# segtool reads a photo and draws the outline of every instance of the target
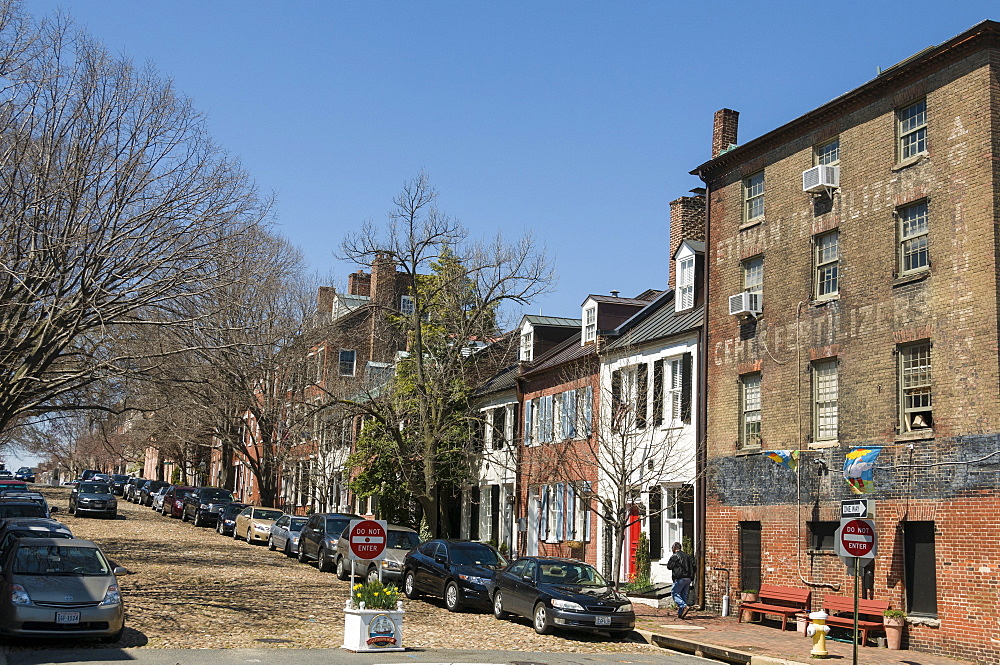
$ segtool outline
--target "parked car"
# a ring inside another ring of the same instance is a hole
[[[0,469],[0,479],[14,479],[14,473],[7,469]]]
[[[0,502],[0,520],[12,518],[48,518],[48,515],[44,508],[32,501],[11,501]]]
[[[407,554],[404,560],[404,592],[408,598],[414,599],[423,594],[442,597],[448,610],[454,612],[468,605],[490,606],[490,597],[487,590],[487,584],[499,568],[506,566],[507,562],[497,550],[488,544],[464,540],[438,539],[426,542]]]
[[[155,512],[162,512],[164,499],[167,492],[171,487],[169,484],[161,487],[151,496],[150,503],[151,509]]]
[[[220,535],[229,536],[233,535],[236,517],[248,504],[238,502],[234,502],[224,507],[220,512],[216,530]]]
[[[111,487],[108,483],[92,481],[86,481],[78,484],[70,493],[68,510],[70,514],[79,516],[96,514],[112,518],[117,518],[117,500],[112,492]]]
[[[126,483],[123,498],[134,503],[138,503],[139,491],[142,486],[148,481],[148,479],[137,477],[131,477]]]
[[[30,490],[24,481],[18,480],[12,479],[0,479],[0,491],[5,490],[18,490],[26,492]]]
[[[124,626],[124,607],[115,575],[127,572],[122,568],[114,568],[95,543],[86,540],[45,538],[25,538],[17,541],[2,560],[3,588],[10,592],[0,595],[0,634],[9,636],[40,637],[95,636],[106,642],[115,642],[120,639]]]
[[[41,518],[15,518],[4,520],[0,525],[0,559],[15,540],[22,538],[74,538],[71,530],[65,525],[53,519]]]
[[[32,483],[36,482],[36,476],[34,470],[30,467],[20,467],[16,473],[15,471],[14,477],[16,480],[20,480]]]
[[[604,579],[594,567],[579,560],[531,556],[518,559],[491,580],[489,587],[496,619],[503,619],[512,613],[530,618],[536,633],[549,634],[557,627],[592,632],[608,632],[614,637],[623,637],[635,628],[635,616],[631,602]]]
[[[101,472],[97,470],[91,469],[86,469],[80,474],[79,481],[89,480],[93,479],[93,477]]]
[[[149,480],[141,488],[139,494],[139,505],[150,506],[152,505],[152,495],[162,487],[169,487],[171,484],[166,481],[156,480]]]
[[[272,524],[283,515],[282,511],[277,509],[247,506],[236,516],[233,533],[234,540],[245,536],[246,541],[251,544],[255,541],[267,542]]]
[[[362,518],[357,515],[342,513],[317,513],[310,516],[299,537],[297,556],[299,561],[305,563],[315,558],[320,572],[333,572],[336,560],[336,552],[340,537],[351,521]]]
[[[185,486],[171,485],[164,496],[161,513],[165,516],[173,518],[180,517],[182,512],[185,498],[197,489],[192,486]]]
[[[355,561],[355,573],[363,576],[369,581],[378,579],[380,568],[383,582],[401,583],[403,579],[403,562],[407,553],[418,546],[420,542],[419,535],[415,530],[404,526],[387,524],[386,545],[383,558],[380,562]],[[336,563],[336,571],[339,579],[346,580],[350,577],[351,563],[349,555],[348,530],[344,530],[338,543]]]
[[[213,487],[201,487],[185,497],[181,516],[183,521],[193,520],[194,526],[199,527],[205,525],[215,525],[218,520],[219,513],[224,506],[234,501],[234,497],[231,491],[223,488]]]
[[[124,474],[110,474],[110,483],[114,494],[124,497],[124,489],[126,484],[129,479],[129,476]]]
[[[297,550],[300,533],[308,518],[295,516],[286,514],[279,518],[271,527],[268,542],[268,548],[273,551],[280,548],[286,556],[292,556]]]
[[[44,509],[46,517],[50,517],[52,512],[59,509],[50,507],[43,495],[37,492],[26,492],[7,490],[2,490],[0,493],[0,502],[6,503],[13,501],[30,501],[36,503]]]

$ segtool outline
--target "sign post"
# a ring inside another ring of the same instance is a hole
[[[843,501],[841,523],[836,533],[836,552],[848,567],[853,568],[854,582],[854,625],[853,648],[853,665],[858,665],[858,610],[860,569],[874,559],[877,554],[877,534],[874,521],[870,519],[859,519],[851,517],[844,517],[844,513],[867,515],[874,510],[867,500]]]
[[[355,561],[379,561],[384,558],[387,541],[387,522],[383,520],[351,520],[348,529],[348,550],[347,555],[351,562],[351,577],[354,578],[355,570]],[[381,582],[382,574],[381,567],[379,567],[379,579]]]

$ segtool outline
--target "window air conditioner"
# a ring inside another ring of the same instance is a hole
[[[826,192],[832,189],[839,188],[839,166],[827,165],[819,165],[802,172],[802,181],[803,191],[813,193]]]
[[[759,293],[742,292],[729,297],[729,314],[736,316],[745,316],[756,315],[760,313],[760,297]]]

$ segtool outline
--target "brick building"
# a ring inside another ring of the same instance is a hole
[[[712,159],[693,171],[707,186],[707,519],[704,554],[707,602],[719,605],[725,577],[710,568],[729,567],[737,589],[768,583],[812,588],[814,610],[828,592],[851,595],[852,583],[831,544],[841,500],[854,496],[842,474],[847,453],[855,448],[882,448],[872,470],[880,546],[866,592],[908,612],[907,640],[911,648],[990,662],[1000,659],[1000,648],[991,636],[1000,595],[1000,396],[998,392],[998,143],[1000,139],[1000,24],[987,21],[942,44],[903,61],[862,86],[746,144],[737,145],[735,111],[716,113]],[[764,453],[773,449],[801,451],[796,471],[772,462]]]

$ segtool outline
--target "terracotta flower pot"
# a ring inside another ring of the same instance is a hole
[[[900,650],[901,646],[904,624],[905,626],[905,619],[896,617],[883,617],[883,622],[885,630],[887,645],[890,650]]]

